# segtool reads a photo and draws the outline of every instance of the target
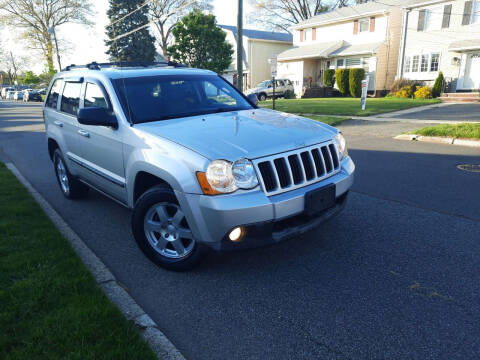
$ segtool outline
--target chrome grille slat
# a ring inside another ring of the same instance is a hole
[[[289,191],[309,185],[323,180],[334,175],[340,171],[340,164],[336,148],[333,141],[327,142],[296,150],[253,160],[254,165],[259,177],[260,183],[267,196],[271,196]]]

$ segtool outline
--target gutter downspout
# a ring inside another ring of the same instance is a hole
[[[405,13],[403,23],[403,30],[402,28],[403,34],[401,48],[401,60],[399,63],[400,68],[399,69],[398,73],[401,74],[399,78],[403,78],[404,72],[404,67],[405,57],[406,47],[407,35],[408,27],[409,15],[412,9],[408,8],[409,9],[405,9]]]

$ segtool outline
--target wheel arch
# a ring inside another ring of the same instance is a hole
[[[56,149],[60,149],[60,147],[56,140],[53,140],[55,139],[49,137],[48,140],[48,152],[51,160],[53,160],[54,153]]]

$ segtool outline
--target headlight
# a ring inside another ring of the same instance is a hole
[[[241,159],[234,162],[232,166],[232,172],[236,185],[240,188],[245,189],[249,189],[253,188],[258,185],[258,180],[252,162],[246,159]]]
[[[207,169],[206,175],[206,179],[213,189],[219,192],[223,193],[227,193],[235,191],[237,189],[232,172],[232,167],[231,163],[224,160],[215,160],[210,163]]]
[[[338,133],[335,137],[335,141],[338,152],[340,156],[340,160],[348,156],[348,151],[346,145],[346,141],[344,137],[341,133]]]

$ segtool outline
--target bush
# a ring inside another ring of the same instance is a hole
[[[335,70],[333,69],[326,69],[324,75],[324,85],[327,87],[331,88],[334,86],[335,82]]]
[[[295,99],[296,97],[296,96],[293,90],[286,90],[284,94],[284,98],[287,99]]]
[[[343,96],[347,96],[349,92],[349,69],[337,69],[335,75],[337,86],[339,91]]]
[[[413,94],[412,86],[411,85],[407,85],[395,93],[395,97],[400,98],[411,98]]]
[[[396,94],[399,91],[408,86],[413,87],[420,85],[417,81],[401,78],[396,80],[395,80],[391,87],[390,91],[392,94]]]
[[[439,74],[435,81],[435,82],[432,89],[432,93],[431,95],[435,98],[440,96],[443,90],[445,80],[442,72],[439,72]]]
[[[350,69],[349,74],[349,85],[350,95],[353,97],[357,97],[357,98],[361,97],[362,91],[362,80],[364,80],[365,76],[365,70],[361,68],[353,68],[355,69]]]
[[[432,97],[432,91],[430,87],[426,86],[422,87],[420,87],[416,90],[414,94],[416,99],[431,99]]]

